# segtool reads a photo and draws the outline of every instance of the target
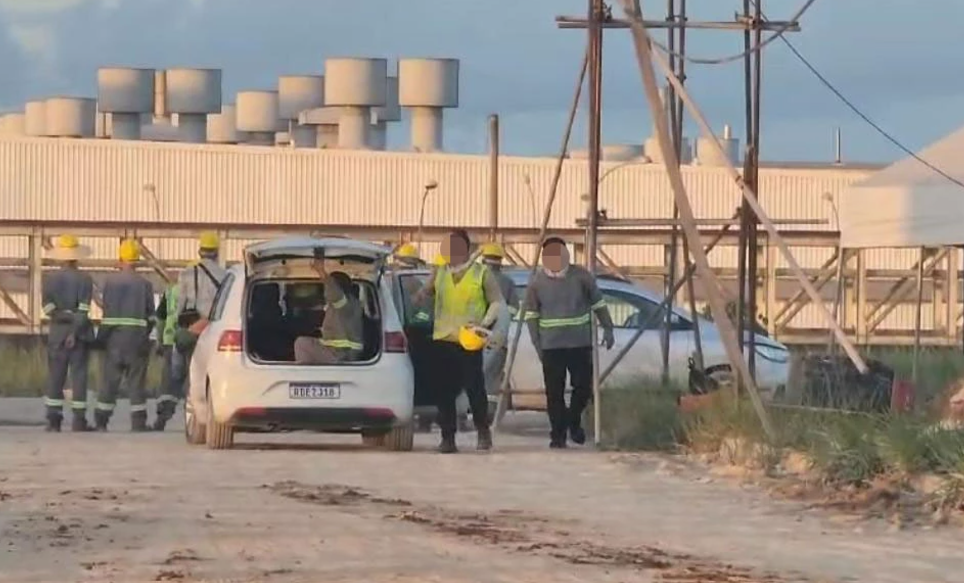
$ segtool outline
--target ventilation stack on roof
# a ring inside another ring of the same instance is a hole
[[[167,72],[164,70],[156,70],[154,73],[154,93],[152,115],[153,113],[153,121],[170,120],[170,112],[167,106]]]
[[[112,126],[111,122],[110,115],[100,109],[100,105],[98,102],[98,107],[95,113],[95,138],[110,138]]]
[[[154,70],[138,68],[100,68],[97,73],[98,85],[97,109],[110,116],[110,135],[113,139],[136,140],[141,139],[141,114],[153,112],[154,102]]]
[[[397,122],[401,120],[401,108],[399,102],[399,82],[398,77],[388,77],[386,87],[386,106],[375,108],[372,112],[372,125],[370,133],[370,144],[373,149],[378,150],[385,150],[387,147],[387,128],[389,122]]]
[[[728,124],[724,126],[723,135],[719,140],[724,152],[722,156],[714,149],[711,138],[699,138],[697,141],[697,163],[702,166],[715,167],[724,167],[728,164],[737,165],[739,161],[739,140],[733,137],[731,128]]]
[[[245,133],[237,130],[237,111],[234,104],[223,104],[220,113],[212,114],[208,114],[207,125],[207,140],[210,143],[227,144],[236,144],[247,139]]]
[[[301,124],[299,120],[302,112],[322,107],[324,103],[325,94],[324,77],[315,75],[280,76],[278,83],[279,116],[282,121],[286,122],[289,142],[296,147],[315,147],[317,143],[317,131],[314,126]]]
[[[346,149],[367,149],[369,145],[369,134],[372,108],[386,106],[387,74],[387,60],[376,58],[337,58],[325,60],[325,106],[339,107],[338,147]]]
[[[400,59],[398,65],[400,106],[411,109],[411,145],[414,150],[420,152],[431,152],[443,149],[443,108],[458,108],[459,96],[459,61],[455,59]]]
[[[220,69],[200,69],[179,68],[166,70],[166,84],[165,109],[172,114],[177,114],[177,126],[183,142],[196,143],[204,143],[207,133],[207,115],[214,113],[220,113],[222,104],[221,85],[222,74]]]
[[[9,113],[0,117],[0,135],[11,137],[14,136],[21,136],[26,135],[26,117],[24,113],[15,112]]]
[[[92,138],[95,134],[97,101],[92,98],[66,97],[54,97],[46,100],[45,109],[45,127],[46,135],[53,137],[80,138]]]
[[[280,130],[279,115],[279,95],[277,91],[261,90],[239,92],[236,97],[236,129],[246,134],[247,138],[245,142],[249,144],[273,146],[276,142],[276,133]]]
[[[333,107],[320,107],[313,109],[304,111],[299,114],[299,124],[303,126],[310,126],[315,128],[316,138],[316,147],[321,149],[336,148],[338,144],[339,121],[340,109]]]
[[[42,100],[36,100],[25,103],[25,132],[27,136],[38,137],[46,136],[46,102]]]

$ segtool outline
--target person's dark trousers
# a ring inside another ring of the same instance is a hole
[[[465,390],[469,400],[476,429],[481,431],[489,428],[488,406],[483,369],[483,351],[466,351],[458,343],[443,341],[435,341],[432,350],[434,362],[438,376],[435,381],[438,400],[438,421],[443,439],[454,438],[457,430],[456,400],[461,391]]]
[[[181,378],[175,378],[173,361],[175,349],[173,345],[163,346],[162,355],[161,387],[156,400],[156,417],[153,429],[160,431],[164,430],[166,423],[174,416],[179,399],[183,397],[183,383]]]
[[[553,443],[565,443],[567,430],[577,433],[581,432],[581,417],[592,395],[592,354],[590,346],[577,348],[549,349],[543,350],[542,361],[547,402],[547,410],[551,426],[551,439]],[[573,389],[569,408],[566,407],[565,395],[567,372]]]

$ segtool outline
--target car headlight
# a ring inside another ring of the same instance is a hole
[[[768,361],[780,364],[788,362],[789,358],[789,351],[784,348],[765,344],[763,345],[756,345],[756,354]]]

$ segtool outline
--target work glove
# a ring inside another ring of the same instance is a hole
[[[611,350],[615,343],[614,333],[611,328],[604,329],[602,343],[607,350]]]

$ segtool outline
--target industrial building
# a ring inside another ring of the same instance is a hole
[[[444,109],[459,106],[459,62],[452,59],[399,59],[393,74],[386,59],[339,58],[326,60],[324,72],[280,77],[276,87],[244,91],[225,99],[219,70],[106,68],[98,70],[98,97],[59,97],[31,102],[21,112],[0,116],[0,297],[0,318],[8,330],[39,331],[34,290],[44,245],[59,232],[75,232],[96,250],[90,267],[104,269],[114,257],[118,237],[138,236],[161,264],[177,265],[194,258],[193,235],[207,224],[221,231],[226,240],[226,260],[237,260],[244,245],[258,238],[293,230],[357,236],[388,242],[423,239],[423,256],[432,256],[443,227],[467,226],[482,239],[494,235],[509,244],[514,261],[529,262],[554,172],[555,159],[498,156],[495,172],[490,157],[444,152]],[[613,272],[632,276],[659,288],[665,271],[673,195],[653,139],[642,144],[604,147],[600,205],[609,220],[633,219],[632,227],[608,227],[601,232],[601,263]],[[849,186],[870,176],[881,167],[837,163],[821,164],[765,164],[760,171],[759,197],[769,216],[779,223],[799,262],[819,281],[830,306],[838,242],[838,196]],[[893,284],[913,275],[918,252],[912,249],[866,249],[849,257],[841,318],[857,342],[907,343],[917,314],[910,297],[888,293]],[[818,342],[827,336],[820,310],[797,297],[799,288],[774,246],[763,246],[759,313],[773,335],[785,342]],[[682,172],[694,209],[710,239],[735,212],[741,193],[702,139],[686,145]],[[928,306],[924,313],[925,343],[948,344],[955,340],[958,290],[947,282],[957,279],[958,250],[947,250],[929,271]],[[565,233],[580,253],[578,221],[586,216],[587,167],[577,151],[565,162],[550,226]],[[728,235],[710,255],[711,263],[731,280],[736,270],[736,237]],[[412,120],[407,151],[385,151],[386,136],[405,113]],[[726,127],[720,136],[731,161],[738,162],[741,144]],[[497,190],[490,188],[490,177],[497,174]]]

